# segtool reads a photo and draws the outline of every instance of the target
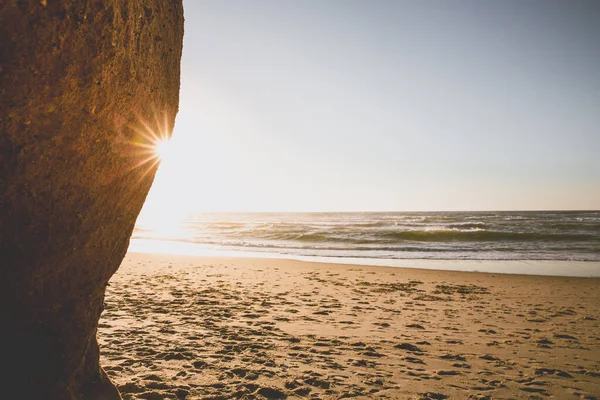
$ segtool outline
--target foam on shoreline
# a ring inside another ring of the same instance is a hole
[[[600,262],[590,261],[536,260],[445,260],[401,259],[359,258],[349,257],[317,257],[284,255],[276,253],[258,252],[224,251],[209,249],[204,249],[191,243],[156,241],[133,241],[128,252],[133,253],[156,254],[179,256],[220,257],[296,260],[328,264],[339,264],[373,266],[473,272],[551,276],[592,277],[600,277]]]

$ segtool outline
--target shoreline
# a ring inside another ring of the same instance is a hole
[[[194,252],[184,248],[183,251],[171,253],[159,247],[154,251],[131,250],[132,245],[127,254],[142,254],[177,257],[217,258],[247,259],[300,261],[309,263],[343,265],[350,266],[365,266],[410,269],[420,269],[447,271],[453,271],[515,275],[547,276],[600,278],[600,262],[596,261],[539,260],[483,260],[395,259],[335,257],[296,256],[262,252],[205,251],[201,252]]]

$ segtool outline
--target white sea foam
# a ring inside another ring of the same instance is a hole
[[[246,213],[196,214],[168,229],[159,226],[137,225],[132,241],[132,249],[145,251],[149,248],[169,249],[161,252],[207,253],[220,254],[252,253],[263,257],[316,258],[332,261],[370,260],[378,265],[393,265],[408,260],[509,260],[600,261],[600,212],[444,212],[422,213]]]

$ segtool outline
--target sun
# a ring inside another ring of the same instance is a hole
[[[168,159],[170,155],[172,152],[172,146],[169,138],[168,137],[164,137],[157,140],[154,145],[154,150],[157,158],[162,161],[163,160]]]
[[[155,118],[155,130],[146,120],[140,119],[139,125],[130,127],[137,133],[135,140],[129,143],[136,149],[135,154],[135,162],[131,169],[143,168],[140,176],[140,180],[167,158],[172,157],[173,150],[170,141],[169,119],[166,113],[163,113],[164,119],[161,124],[160,118]]]

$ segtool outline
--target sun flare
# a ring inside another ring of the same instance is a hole
[[[155,144],[155,148],[154,150],[157,158],[162,161],[169,157],[170,154],[172,149],[170,139],[165,137],[166,138],[160,138]]]
[[[146,175],[172,153],[172,147],[170,143],[170,133],[168,120],[168,116],[165,112],[163,115],[163,121],[159,121],[158,114],[155,118],[154,130],[149,123],[140,118],[139,125],[130,127],[138,134],[136,140],[130,143],[137,149],[136,156],[137,160],[132,169],[143,167],[145,168],[141,175],[142,179]]]

